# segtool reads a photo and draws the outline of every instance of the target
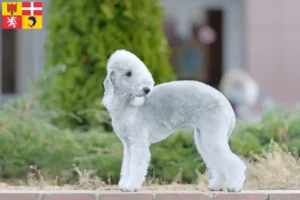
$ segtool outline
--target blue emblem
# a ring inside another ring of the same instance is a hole
[[[28,23],[28,26],[32,28],[34,25],[35,27],[35,25],[37,21],[35,17],[33,16],[31,16],[27,19],[33,23],[29,24],[31,23]]]

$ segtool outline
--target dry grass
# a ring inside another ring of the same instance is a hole
[[[245,184],[244,189],[251,190],[265,190],[288,189],[300,189],[300,159],[292,155],[292,153],[287,151],[271,140],[268,151],[259,156],[257,155],[253,155],[255,162],[246,161],[248,169],[247,172],[247,179]],[[199,178],[198,179],[198,184],[201,189],[207,187],[208,181],[208,174],[206,173],[202,174],[197,172]]]
[[[248,180],[245,187],[251,189],[300,189],[300,162],[299,158],[294,157],[290,152],[288,152],[282,148],[281,149],[277,143],[271,142],[269,151],[264,153],[260,156],[254,156],[257,160],[256,162],[252,162],[248,163]]]
[[[255,162],[247,162],[248,168],[247,180],[244,189],[250,190],[275,189],[300,189],[300,159],[293,156],[291,153],[286,151],[277,144],[273,142],[271,142],[269,150],[263,153],[261,156],[253,155],[256,160]],[[79,177],[78,181],[73,185],[68,185],[58,186],[57,183],[58,177],[50,183],[45,181],[39,169],[35,166],[31,166],[27,176],[29,184],[20,186],[12,186],[4,183],[0,183],[0,189],[17,189],[21,190],[23,189],[66,190],[78,190],[82,189],[87,190],[116,190],[118,186],[114,185],[106,184],[102,179],[96,176],[92,176],[94,170],[84,170],[82,171],[75,166],[73,166]],[[202,174],[196,171],[198,178],[196,184],[177,184],[176,181],[180,180],[180,172],[174,180],[175,182],[171,184],[167,184],[158,179],[147,179],[142,189],[151,190],[194,190],[207,191],[208,177],[208,173],[206,172]]]
[[[94,190],[98,188],[107,186],[105,182],[100,178],[96,176],[92,176],[92,175],[94,171],[92,170],[84,170],[81,172],[77,166],[73,165],[75,169],[79,176],[79,180],[74,184],[74,188],[72,189],[90,189]]]
[[[44,179],[42,175],[41,174],[41,170],[38,169],[37,166],[30,166],[30,170],[27,175],[28,184],[32,187],[38,187],[40,189],[44,189]],[[57,184],[57,179],[55,179],[56,181]],[[55,185],[57,185],[56,183]]]

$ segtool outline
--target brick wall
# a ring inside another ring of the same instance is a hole
[[[148,191],[133,193],[123,193],[116,191],[60,191],[62,190],[54,191],[40,191],[20,190],[18,191],[9,190],[0,191],[0,199],[3,200],[300,200],[300,191],[253,191],[238,193],[232,193],[222,192],[210,193],[191,191]]]

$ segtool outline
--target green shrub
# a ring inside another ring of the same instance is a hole
[[[56,111],[49,112],[40,107],[34,99],[30,98],[21,98],[17,102],[12,101],[4,105],[0,113],[0,170],[1,178],[8,179],[26,179],[26,174],[29,170],[29,165],[35,165],[42,170],[45,179],[54,178],[59,175],[59,183],[71,183],[78,179],[78,175],[74,170],[73,163],[81,169],[95,169],[95,175],[100,177],[104,180],[111,179],[111,183],[116,184],[119,178],[122,156],[122,144],[114,133],[106,132],[99,127],[90,129],[89,131],[83,132],[79,130],[66,129],[58,128],[51,123],[51,120],[67,113]],[[231,147],[237,154],[253,160],[252,153],[260,154],[267,150],[271,140],[281,145],[286,146],[289,151],[299,154],[300,144],[300,110],[296,110],[291,113],[287,113],[280,110],[275,110],[265,114],[261,123],[253,124],[248,122],[238,123],[231,138]],[[151,146],[151,163],[148,174],[150,178],[156,178],[165,182],[180,181],[183,183],[191,183],[197,180],[195,169],[201,172],[205,172],[205,166],[194,145],[193,136],[190,131],[184,130],[180,133],[176,133],[165,140]]]
[[[270,141],[272,140],[280,145],[284,144],[288,149],[288,150],[300,155],[300,108],[296,107],[292,112],[288,112],[278,108],[268,111],[263,114],[261,122],[258,123],[242,122],[237,125],[234,131],[234,133],[231,139],[231,143],[233,150],[246,157],[249,157],[252,152],[258,154],[269,145]]]
[[[41,108],[33,99],[21,98],[17,102],[11,101],[4,106],[0,113],[0,170],[2,178],[9,179],[25,179],[30,165],[35,165],[39,168],[46,179],[53,179],[58,175],[60,183],[71,183],[78,179],[78,174],[74,171],[73,164],[82,169],[94,169],[96,175],[106,180],[110,178],[112,183],[116,184],[119,178],[122,156],[122,145],[115,133],[107,133],[99,128],[90,130],[86,132],[82,132],[78,130],[64,129],[59,128],[51,124],[51,119],[63,114],[57,111],[49,113]],[[151,165],[149,172],[149,176],[168,182],[174,181],[176,176],[181,170],[182,174],[181,181],[188,183],[196,180],[195,169],[203,172],[205,168],[199,155],[193,145],[193,139],[191,133],[182,134],[178,133],[170,137],[166,140],[151,147],[152,156]]]
[[[168,81],[175,79],[174,74],[168,62],[169,58],[169,50],[166,39],[162,30],[162,9],[158,4],[158,0],[146,0],[140,1],[128,0],[124,1],[114,0],[104,0],[100,1],[94,0],[68,1],[62,0],[51,0],[49,8],[48,41],[46,47],[47,52],[46,67],[47,71],[57,65],[62,64],[66,65],[66,70],[58,74],[46,83],[50,86],[47,92],[40,96],[40,100],[46,108],[53,109],[59,108],[66,112],[81,116],[79,120],[65,116],[56,120],[57,124],[65,126],[70,125],[90,125],[96,123],[94,119],[95,112],[94,111],[101,108],[100,104],[103,91],[102,84],[106,75],[106,63],[109,56],[117,49],[126,49],[131,51],[143,60],[148,67],[157,83]]]

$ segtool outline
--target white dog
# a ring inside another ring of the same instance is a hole
[[[191,126],[194,130],[194,135],[196,146],[204,161],[210,173],[209,190],[221,190],[224,180],[229,191],[234,192],[238,192],[242,189],[245,179],[245,174],[246,166],[236,155],[231,152],[228,141],[235,124],[235,116],[232,107],[226,98],[218,91],[207,85],[200,82],[192,81],[175,81],[158,85],[154,87],[154,81],[151,74],[143,62],[135,55],[125,50],[118,50],[111,55],[108,61],[107,68],[107,76],[104,82],[105,91],[102,103],[108,110],[112,119],[112,125],[116,133],[122,142],[124,147],[124,151],[119,188],[123,191],[135,191],[141,187],[145,179],[150,160],[150,155],[149,146],[164,139],[173,133],[179,128],[186,126]]]

